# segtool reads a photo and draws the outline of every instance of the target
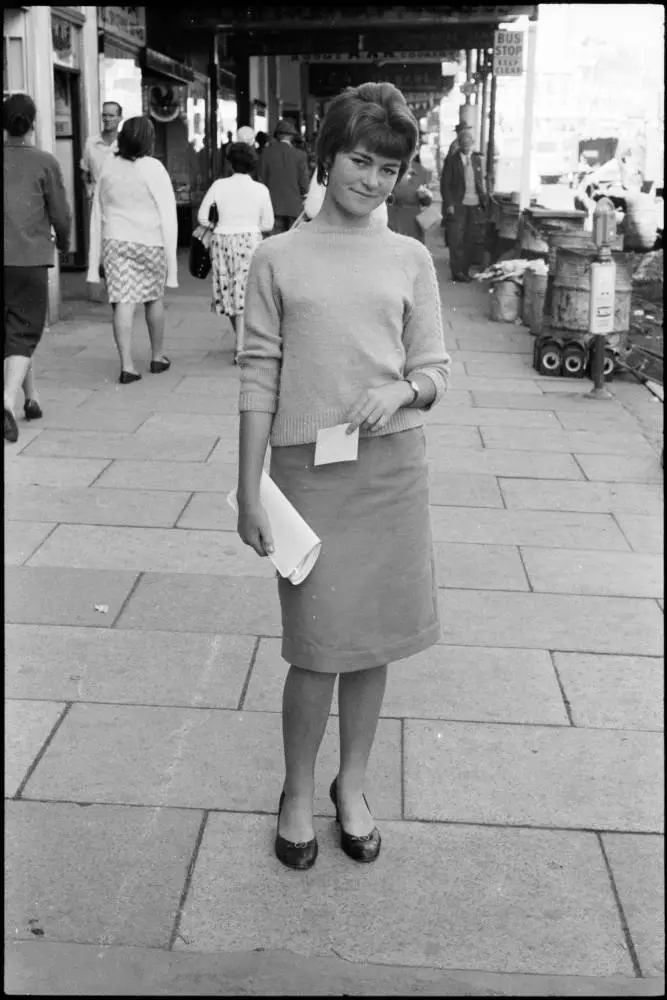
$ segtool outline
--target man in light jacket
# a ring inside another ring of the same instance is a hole
[[[473,135],[471,130],[464,128],[458,132],[458,147],[446,157],[440,181],[443,216],[445,223],[453,280],[466,282],[472,280],[469,271],[483,238],[487,201],[480,154],[473,151]]]
[[[275,218],[274,234],[289,230],[303,208],[303,203],[309,188],[309,178],[306,152],[293,148],[292,139],[297,134],[295,126],[289,120],[280,120],[275,131],[275,141],[265,148],[258,166],[257,178],[268,187],[271,197]]]

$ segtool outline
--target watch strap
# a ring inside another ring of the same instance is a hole
[[[413,397],[410,404],[413,404],[418,399],[420,390],[418,385],[413,380],[409,379],[405,379],[411,389],[413,393]]]

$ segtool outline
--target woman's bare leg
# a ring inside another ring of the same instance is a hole
[[[25,401],[33,400],[38,402],[38,398],[35,381],[33,364],[31,359],[27,372],[22,385]]]
[[[135,304],[120,302],[115,304],[113,312],[113,332],[121,363],[121,370],[136,373],[136,369],[132,360],[131,352]]]
[[[12,355],[4,359],[4,381],[3,390],[4,408],[8,410],[15,416],[16,399],[19,389],[24,382],[30,365],[30,358],[20,355]]]
[[[317,754],[325,731],[330,710],[336,675],[311,671],[291,666],[286,677],[283,695],[283,712],[282,716],[285,763],[284,803],[281,815],[279,830],[281,836],[293,842],[306,842],[314,836],[312,820],[314,788],[314,773]]]
[[[243,348],[244,334],[244,313],[240,313],[236,316],[235,335],[235,353],[237,357],[240,352]]]
[[[157,361],[164,360],[163,350],[165,317],[164,310],[164,300],[161,298],[145,304],[145,314],[151,346],[152,360]]]
[[[345,673],[339,676],[338,700],[339,705],[340,767],[338,779],[338,801],[343,828],[354,836],[364,836],[372,831],[374,824],[363,797],[367,765],[375,735],[387,679],[387,666]]]

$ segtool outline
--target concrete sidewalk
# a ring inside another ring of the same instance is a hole
[[[524,327],[491,323],[484,288],[449,283],[439,229],[433,239],[453,374],[451,392],[427,421],[443,629],[440,645],[392,668],[370,769],[368,796],[385,839],[379,862],[363,870],[340,852],[327,791],[337,760],[337,715],[332,715],[318,763],[316,805],[320,858],[306,875],[282,868],[272,849],[282,777],[280,615],[271,567],[240,544],[224,494],[235,485],[237,374],[231,363],[232,335],[208,309],[208,286],[190,279],[167,300],[169,372],[120,387],[107,306],[69,306],[70,319],[45,338],[37,361],[45,418],[34,425],[20,421],[20,442],[5,446],[6,512],[6,992],[16,995],[659,995],[664,991],[662,753],[663,622],[661,404],[635,382],[615,381],[612,402],[589,400],[590,382],[540,378],[531,367],[532,339]],[[135,356],[145,372],[148,342],[142,319]]]

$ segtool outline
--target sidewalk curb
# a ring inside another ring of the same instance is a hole
[[[337,957],[305,957],[285,951],[230,952],[225,954],[169,952],[165,950],[24,941],[7,943],[5,953],[5,995],[234,996],[502,996],[615,997],[664,995],[664,977],[633,979],[621,976],[597,977],[514,974],[351,963]]]

